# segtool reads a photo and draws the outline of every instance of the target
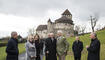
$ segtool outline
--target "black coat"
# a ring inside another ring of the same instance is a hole
[[[18,60],[18,56],[19,52],[18,47],[18,40],[13,38],[11,38],[8,42],[6,50],[7,55],[6,60]]]
[[[36,57],[37,55],[36,60],[40,60],[40,57],[41,45],[39,41],[40,40],[36,40],[35,42],[36,52]]]
[[[73,54],[74,52],[74,57],[81,57],[81,53],[83,49],[83,43],[80,41],[74,41],[73,45],[72,46]]]
[[[53,42],[51,38],[47,38],[45,44],[46,45],[45,52],[49,51],[48,55],[46,52],[46,60],[57,60],[56,53],[56,39],[54,37]]]
[[[86,50],[88,50],[88,60],[100,60],[100,41],[96,38],[97,39],[92,39],[91,42],[90,47]]]

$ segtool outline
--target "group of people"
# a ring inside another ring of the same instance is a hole
[[[39,35],[37,34],[34,36],[32,36],[32,35],[28,37],[28,40],[26,44],[26,60],[43,60],[43,56],[45,55],[46,60],[57,60],[57,55],[59,58],[59,60],[65,60],[65,56],[66,56],[69,49],[69,43],[67,41],[65,37],[64,38],[62,32],[59,31],[57,35],[58,35],[57,38],[55,38],[54,33],[50,33],[48,34],[48,38],[44,39],[40,39]]]
[[[63,60],[67,59],[65,58],[69,50],[69,44],[66,39],[63,35],[63,32],[62,31],[58,31],[57,33],[57,37],[53,36],[55,35],[54,33],[50,33],[48,34],[48,38],[44,39],[41,39],[37,33],[35,36],[31,35],[29,35],[27,41],[25,45],[26,51],[26,59],[24,60],[43,60],[45,55],[45,60],[57,60],[57,56],[59,60]],[[92,33],[90,34],[91,42],[90,46],[87,45],[86,48],[88,52],[88,56],[87,60],[100,60],[100,42],[97,37],[96,33]],[[6,60],[18,60],[18,58],[19,52],[18,47],[17,32],[12,32],[11,34],[11,38],[8,42],[6,50],[7,55]],[[81,54],[83,50],[83,43],[84,42],[80,41],[79,36],[76,36],[76,38],[74,42],[73,41],[72,49],[74,56],[74,60],[81,60]]]

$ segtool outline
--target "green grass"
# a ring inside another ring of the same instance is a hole
[[[102,31],[98,31],[97,33],[99,41],[100,39],[101,45],[100,58],[100,60],[105,60],[105,56],[104,58],[105,52],[105,31],[104,30]],[[82,41],[84,45],[84,49],[82,53],[82,57],[81,60],[87,60],[87,57],[88,53],[85,47],[86,45],[90,45],[91,39],[89,38],[89,34],[87,34],[83,36],[80,36],[80,40]],[[66,56],[66,60],[74,60],[73,53],[72,52],[72,48],[71,48],[74,40],[76,39],[73,37],[71,37],[67,39],[70,44],[70,49],[69,47],[70,50],[67,57]]]
[[[6,60],[6,55],[5,51],[6,47],[0,47],[0,60]],[[19,46],[19,52],[20,54],[24,52],[25,52],[25,50],[24,43],[20,43],[22,44],[19,44],[18,48]]]

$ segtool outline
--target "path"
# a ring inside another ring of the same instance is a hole
[[[19,60],[25,60],[25,53],[21,54],[19,56]]]

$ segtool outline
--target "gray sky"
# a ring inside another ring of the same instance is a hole
[[[87,25],[88,29],[87,28],[88,32],[90,30],[89,21],[89,17],[90,15],[94,15],[94,14],[98,16],[99,18],[98,26],[99,24],[103,26],[104,26],[105,20],[105,4],[104,6],[105,0],[0,0],[0,37],[10,35],[10,32],[15,30],[16,31],[20,33],[18,34],[22,34],[20,35],[26,36],[27,34],[28,29],[35,27],[35,28],[40,24],[46,24],[48,19],[51,18],[52,20],[53,21],[61,17],[61,14],[67,9],[71,10],[70,11],[73,15],[73,20],[76,25],[80,25],[82,24]]]

